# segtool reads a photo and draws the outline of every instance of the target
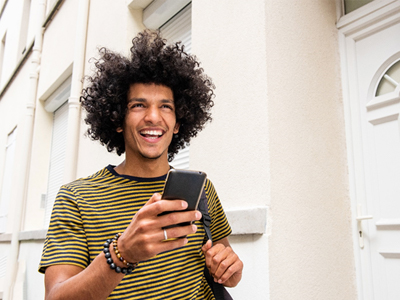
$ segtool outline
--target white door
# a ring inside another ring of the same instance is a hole
[[[359,299],[390,300],[400,300],[400,117],[400,1],[387,1],[375,2],[351,18],[343,18],[338,23],[341,42],[342,68],[344,88],[344,97],[349,165],[350,185],[353,213],[353,228]]]

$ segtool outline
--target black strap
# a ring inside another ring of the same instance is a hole
[[[201,220],[204,226],[204,227],[206,234],[207,239],[212,241],[212,236],[210,228],[211,222],[211,217],[209,216],[208,209],[207,198],[204,190],[203,188],[202,193],[198,207],[199,211],[202,213],[202,217]]]
[[[203,187],[201,198],[199,202],[198,208],[202,215],[202,220],[206,234],[207,240],[211,240],[212,244],[212,236],[210,228],[211,222],[211,218],[208,212],[208,207],[207,198]],[[207,267],[205,265],[204,271],[205,277],[209,285],[213,292],[214,296],[216,300],[233,300],[222,284],[216,283],[210,274]]]

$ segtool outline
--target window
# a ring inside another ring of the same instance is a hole
[[[344,0],[344,8],[345,14],[347,14],[373,1],[374,0]]]
[[[20,42],[19,46],[20,52],[19,54],[23,55],[27,49],[27,45],[29,41],[28,32],[30,28],[28,27],[31,27],[31,31],[34,27],[35,26],[29,26],[30,19],[31,1],[32,0],[24,0],[22,16],[21,24],[20,37]],[[30,33],[32,39],[32,33]]]
[[[68,123],[68,103],[67,101],[70,94],[71,84],[71,76],[46,100],[44,105],[46,110],[53,113],[53,129],[51,146],[49,171],[47,193],[45,203],[45,209],[44,228],[48,227],[54,202],[60,186],[64,183],[63,180],[65,164],[65,159],[66,139]]]
[[[67,103],[65,103],[53,113],[53,129],[50,159],[50,163],[48,184],[46,200],[45,216],[44,227],[47,228],[49,224],[53,205],[57,194],[60,187],[63,183],[64,168],[65,160],[66,136],[67,132],[68,114],[68,107]]]
[[[7,228],[8,209],[11,197],[12,185],[11,187],[12,182],[13,172],[14,167],[15,145],[16,141],[17,129],[15,128],[8,136],[6,148],[5,162],[5,166],[2,185],[0,203],[0,233],[6,232]]]
[[[191,52],[191,3],[184,8],[170,20],[166,23],[160,27],[160,32],[162,36],[172,43],[174,42],[181,41],[185,46],[185,51],[189,53]],[[185,169],[189,169],[189,146],[186,146],[186,148],[181,150],[175,157],[171,164],[174,168]]]
[[[379,96],[390,93],[395,91],[395,89],[399,87],[400,83],[400,60],[399,60],[390,67],[385,73],[382,77],[378,85],[377,91],[375,96]]]
[[[0,279],[4,278],[6,274],[7,257],[7,256],[2,255],[1,257],[0,255]],[[2,299],[1,297],[0,299]]]
[[[6,32],[1,40],[0,51],[0,85],[1,87],[3,77],[4,69],[4,60],[6,44]]]

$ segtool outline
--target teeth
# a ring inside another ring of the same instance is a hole
[[[152,135],[157,136],[162,135],[162,131],[160,130],[145,130],[140,132],[142,133],[140,134],[148,135]]]

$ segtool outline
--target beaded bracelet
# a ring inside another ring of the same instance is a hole
[[[109,264],[111,269],[115,271],[117,273],[129,274],[133,272],[133,271],[136,267],[138,263],[126,263],[127,267],[128,268],[121,268],[114,263],[110,252],[109,253],[109,248],[110,244],[117,240],[121,234],[117,234],[115,238],[111,239],[107,239],[103,246],[104,246],[103,252],[104,252],[106,259],[107,263]],[[115,252],[115,247],[114,250]]]
[[[114,240],[113,238],[113,245],[114,251],[118,259],[124,264],[128,267],[132,267],[135,265],[132,263],[130,263],[125,260],[122,256],[118,249],[118,240],[122,233],[118,233],[115,236]]]

